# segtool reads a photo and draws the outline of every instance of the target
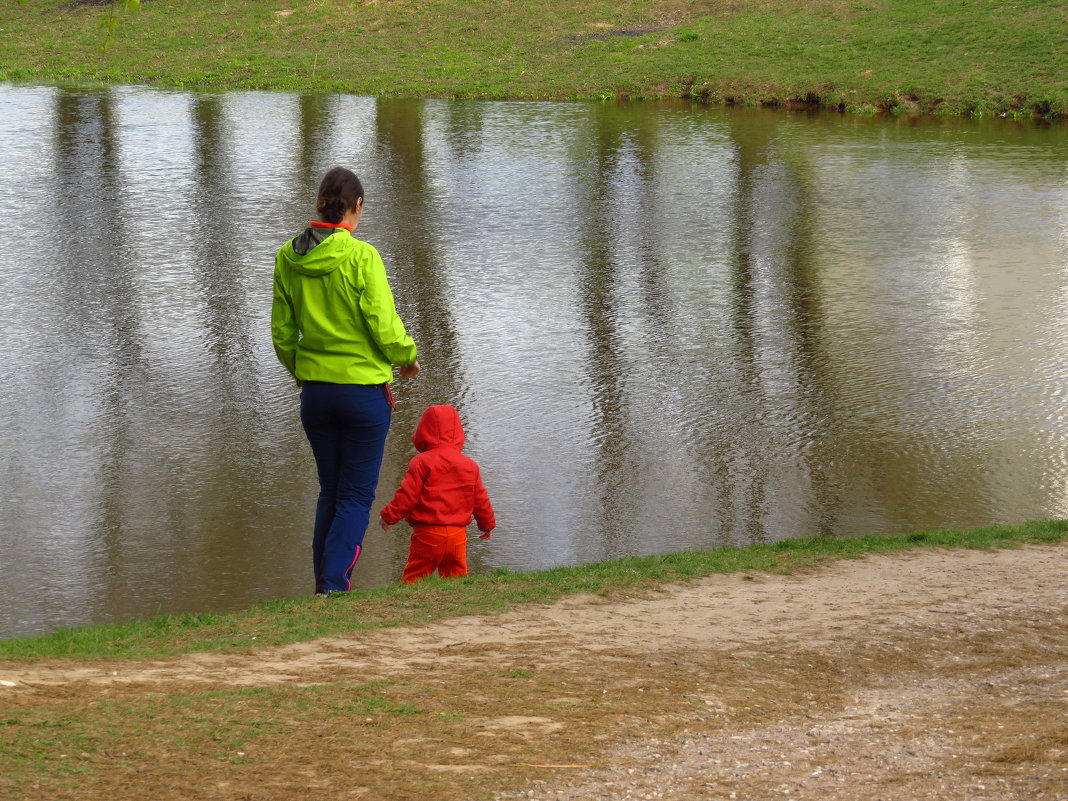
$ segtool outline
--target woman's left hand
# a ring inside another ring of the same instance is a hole
[[[400,366],[399,373],[402,378],[413,378],[422,370],[417,359],[416,361],[409,365],[404,365]]]

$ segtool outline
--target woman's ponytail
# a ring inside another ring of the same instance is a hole
[[[326,173],[320,185],[316,208],[321,221],[329,223],[340,223],[346,212],[353,208],[364,195],[363,187],[358,177],[351,171],[343,167],[335,167]]]

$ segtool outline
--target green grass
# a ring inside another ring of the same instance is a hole
[[[939,530],[896,536],[869,536],[853,538],[811,537],[750,546],[632,558],[587,565],[521,573],[503,570],[458,580],[429,579],[414,585],[395,585],[330,597],[266,602],[240,612],[225,614],[187,614],[119,624],[72,628],[37,637],[0,641],[0,659],[27,660],[46,658],[146,658],[198,651],[236,652],[385,627],[425,623],[459,615],[493,613],[524,604],[553,602],[569,594],[623,595],[717,573],[752,572],[790,573],[830,559],[858,558],[868,554],[920,548],[1005,548],[1023,544],[1060,542],[1068,538],[1068,521],[1037,521],[1015,526],[1001,526],[964,531]]]
[[[808,102],[845,110],[1054,117],[1068,115],[1068,11],[1060,0],[1024,0],[1011,4],[982,0],[771,0],[743,3],[726,0],[601,0],[578,4],[547,0],[393,0],[386,2],[339,0],[145,0],[139,12],[123,16],[108,51],[101,53],[103,9],[62,0],[4,0],[7,6],[0,32],[0,80],[63,83],[132,83],[196,89],[272,89],[386,95],[527,99],[693,98],[707,102],[744,104]]]
[[[26,782],[30,779],[47,775],[61,784],[76,788],[79,776],[99,773],[103,764],[111,770],[146,760],[146,746],[167,753],[196,753],[209,760],[237,764],[245,762],[245,749],[267,736],[284,734],[293,718],[332,716],[338,720],[362,720],[369,716],[391,719],[430,714],[407,703],[399,703],[380,693],[388,686],[381,681],[356,685],[320,685],[308,687],[263,687],[200,691],[119,701],[95,700],[87,706],[44,703],[7,711],[0,719],[0,739],[5,745],[0,761],[1,774]]]

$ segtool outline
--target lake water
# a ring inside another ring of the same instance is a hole
[[[0,328],[5,343],[0,402],[0,638],[161,613],[229,609],[312,592],[309,542],[317,480],[298,416],[298,392],[274,358],[269,329],[273,253],[312,217],[318,180],[335,163],[356,169],[368,192],[359,235],[383,252],[401,315],[420,347],[423,375],[395,386],[398,399],[375,511],[389,499],[413,452],[408,437],[426,404],[457,405],[501,523],[491,543],[470,543],[472,570],[526,569],[826,533],[845,536],[1068,516],[1068,134],[1065,129],[1004,121],[892,120],[694,106],[403,101],[274,93],[199,94],[130,88],[94,92],[0,85]],[[353,585],[367,587],[398,581],[408,547],[403,525],[388,535],[371,528]]]

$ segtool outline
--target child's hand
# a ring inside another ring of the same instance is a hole
[[[484,532],[479,535],[478,540],[490,540],[492,537],[492,531]]]
[[[383,518],[379,519],[380,526],[383,531],[388,532],[391,527]]]

